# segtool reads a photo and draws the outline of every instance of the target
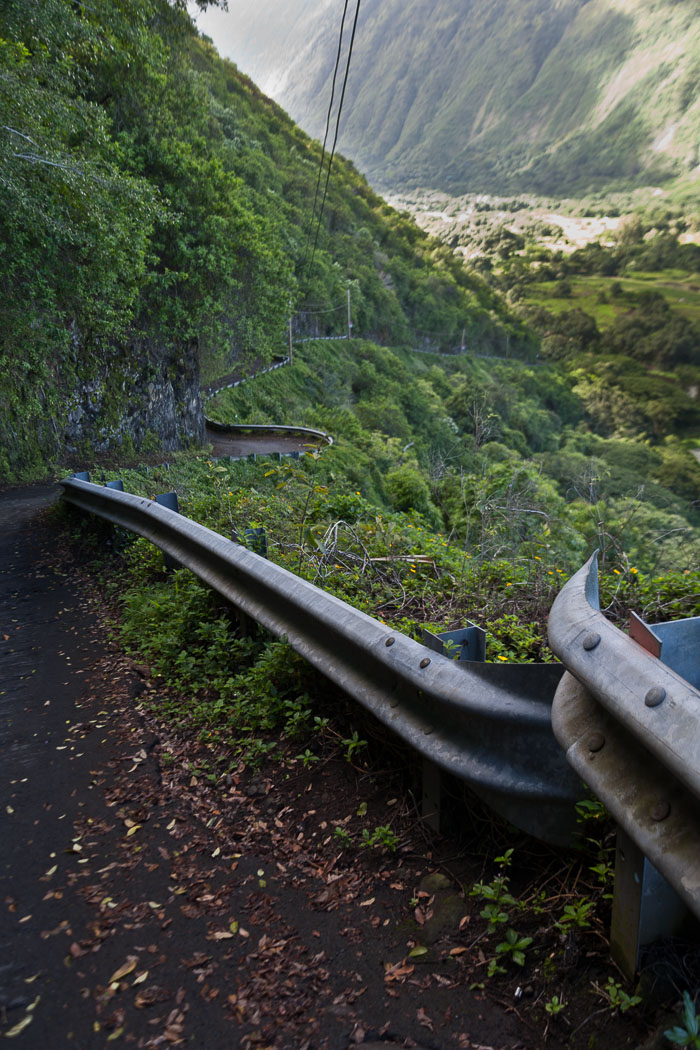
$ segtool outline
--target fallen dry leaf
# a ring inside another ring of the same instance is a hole
[[[4,1033],[6,1038],[11,1038],[20,1034],[33,1020],[33,1015],[29,1012],[19,1023]]]
[[[110,985],[120,981],[124,977],[134,971],[138,961],[138,956],[133,955],[129,955],[126,962],[113,974],[108,983]]]
[[[387,967],[385,974],[385,981],[389,982],[410,976],[414,971],[415,967],[411,964],[405,964],[401,962]]]
[[[419,1007],[417,1011],[417,1019],[420,1025],[427,1028],[431,1031],[434,1031],[434,1025],[431,1019],[427,1014],[423,1007]]]

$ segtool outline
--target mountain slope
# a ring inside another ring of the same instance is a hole
[[[5,399],[0,420],[0,482],[42,476],[59,457],[94,450],[176,448],[203,435],[199,386],[229,372],[241,357],[268,359],[286,346],[290,310],[301,313],[309,330],[338,334],[350,290],[355,331],[389,342],[448,346],[465,337],[474,348],[534,354],[533,338],[494,291],[374,193],[352,164],[337,155],[323,211],[316,200],[321,150],[270,99],[196,34],[186,12],[165,0],[93,0],[86,6],[67,0],[5,0],[0,6],[0,173],[4,207],[0,211],[0,387]]]
[[[589,189],[653,182],[695,169],[700,161],[700,9],[694,0],[504,0],[496,5],[490,0],[364,0],[339,145],[380,185],[427,185],[452,190],[533,191],[545,193],[581,193]],[[321,0],[307,0],[287,24],[284,49],[265,46],[267,27],[273,17],[262,0],[250,14],[239,6],[237,23],[246,27],[244,48],[231,50],[301,124],[316,136],[322,136],[337,39],[340,9]],[[260,35],[255,30],[254,17],[259,17]]]

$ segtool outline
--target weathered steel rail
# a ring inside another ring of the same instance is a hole
[[[452,661],[234,542],[150,500],[79,480],[63,480],[64,498],[72,504],[147,538],[275,635],[286,638],[297,652],[364,706],[433,765],[464,780],[485,801],[516,826],[548,842],[567,842],[574,824],[574,803],[581,797],[582,787],[555,741],[551,727],[551,700],[562,669],[556,665],[493,665]]]
[[[568,669],[560,683],[553,702],[553,730],[571,765],[611,813],[623,832],[623,846],[618,848],[612,941],[622,964],[630,974],[636,967],[640,947],[659,934],[669,935],[684,913],[679,902],[700,919],[700,691],[607,620],[599,609],[596,555],[566,583],[555,601],[549,618],[549,644]],[[674,889],[678,899],[667,891],[664,880]]]
[[[250,435],[263,436],[269,434],[310,439],[308,444],[321,445],[319,444],[333,445],[332,436],[323,431],[307,427],[277,424],[237,424],[221,423],[205,418],[206,430],[216,434],[234,436]]]

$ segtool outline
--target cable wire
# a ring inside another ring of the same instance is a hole
[[[340,305],[332,307],[320,308],[303,307],[298,307],[295,313],[297,316],[302,314],[306,316],[326,314],[335,312],[344,311],[348,308],[346,303],[341,303]]]
[[[309,269],[312,267],[318,240],[323,212],[326,200],[333,161],[339,133],[339,129],[349,72],[361,4],[361,0],[357,0],[351,37],[346,64],[341,95],[337,114],[333,144],[330,155],[323,196],[320,209]]]
[[[345,1],[339,36],[336,59],[332,82],[330,101],[327,114],[325,130],[312,210],[304,253],[304,261],[303,268],[305,272],[308,258],[308,253],[316,210],[316,208],[323,170],[326,152],[326,148],[335,94],[337,75],[340,63],[345,23],[348,8],[349,0]]]

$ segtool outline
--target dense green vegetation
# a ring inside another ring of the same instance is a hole
[[[391,189],[421,186],[457,192],[530,192],[575,196],[604,188],[658,185],[672,177],[688,177],[700,161],[700,18],[695,0],[628,0],[624,3],[602,3],[580,0],[504,0],[495,6],[491,0],[387,0],[364,10],[355,49],[341,146],[377,184]],[[239,38],[231,43],[234,58],[261,82],[276,86],[276,96],[300,123],[317,135],[322,135],[339,14],[321,0],[307,0],[303,17],[289,27],[290,49],[269,47],[268,24],[276,20],[273,0],[237,4]]]
[[[128,452],[134,448],[125,404],[140,396],[133,363],[152,365],[152,387],[190,369],[192,383],[222,375],[244,356],[265,358],[283,347],[289,310],[324,309],[352,293],[354,328],[370,338],[341,344],[306,344],[291,367],[221,395],[211,409],[223,420],[306,422],[326,428],[337,438],[332,450],[301,465],[239,479],[236,468],[196,466],[188,481],[195,517],[242,532],[253,520],[267,527],[279,559],[359,605],[417,630],[420,622],[453,623],[472,615],[486,622],[506,655],[532,658],[543,653],[542,625],[559,576],[572,572],[597,545],[611,580],[611,608],[622,616],[629,586],[650,616],[661,614],[697,563],[697,464],[688,449],[700,426],[695,394],[699,383],[695,323],[657,295],[644,293],[621,309],[630,291],[621,284],[662,265],[686,276],[697,267],[697,249],[678,243],[679,223],[655,231],[630,224],[614,252],[593,245],[567,258],[503,236],[494,243],[497,265],[470,272],[441,244],[382,202],[346,160],[336,163],[315,253],[311,211],[320,149],[193,30],[186,14],[161,0],[84,8],[59,0],[43,0],[30,10],[13,1],[3,11],[3,103],[8,114],[0,155],[10,205],[1,219],[6,317],[0,363],[10,408],[3,418],[4,477],[37,473],[63,444],[62,428],[85,390],[106,406],[92,427],[109,446],[111,427]],[[570,280],[603,277],[612,281],[606,297],[613,306],[606,327],[580,310],[552,314],[536,301],[551,285],[562,302]],[[463,338],[471,349],[468,356],[435,358],[376,344],[453,346]],[[157,447],[156,431],[143,446]]]
[[[591,430],[604,437],[623,436],[649,441],[665,448],[664,478],[670,478],[686,469],[678,457],[682,446],[694,448],[700,434],[700,325],[697,319],[700,260],[700,246],[679,243],[677,229],[652,227],[637,216],[622,227],[616,246],[609,249],[594,242],[568,256],[535,246],[515,254],[510,245],[491,280],[504,291],[541,335],[541,355],[562,364],[575,382],[574,390],[583,400]],[[694,471],[689,474],[684,487],[678,475],[672,485],[683,488],[687,499],[694,499],[698,489]]]
[[[570,571],[593,545],[599,545],[640,568],[687,568],[694,564],[694,546],[688,542],[696,523],[694,506],[700,470],[678,436],[676,417],[669,417],[654,441],[644,441],[644,433],[595,432],[597,403],[608,386],[561,364],[461,357],[439,358],[356,343],[307,346],[293,366],[218,396],[209,409],[214,418],[262,422],[274,414],[281,422],[301,421],[330,430],[336,439],[331,459],[343,482],[378,504],[396,510],[417,509],[432,528],[439,527],[481,558],[540,554]],[[653,520],[658,513],[658,534],[670,533],[657,544]],[[689,531],[674,533],[682,520]]]
[[[697,526],[692,502],[684,493],[685,477],[666,476],[679,451],[675,446],[599,437],[586,430],[586,405],[558,364],[434,357],[353,341],[297,347],[295,364],[220,395],[209,405],[211,415],[224,419],[301,421],[333,431],[334,445],[293,460],[268,457],[252,461],[215,461],[202,454],[183,454],[167,467],[118,471],[128,490],[149,496],[165,488],[176,488],[184,514],[255,548],[254,530],[265,529],[269,557],[350,603],[420,639],[423,626],[440,631],[474,620],[488,631],[487,658],[495,662],[552,659],[546,644],[546,617],[561,583],[597,546],[601,551],[601,596],[606,612],[623,625],[631,607],[650,621],[700,614]],[[122,572],[112,584],[122,597],[121,637],[177,689],[194,697],[186,712],[175,702],[172,713],[229,759],[243,749],[250,759],[275,747],[278,733],[310,740],[321,712],[318,681],[286,647],[240,636],[236,617],[187,572],[164,573],[161,555],[147,541],[122,538]]]
[[[272,103],[196,35],[187,14],[163,0],[97,0],[88,6],[64,0],[7,0],[0,13],[0,169],[4,198],[0,227],[0,281],[3,303],[0,372],[7,408],[0,423],[0,480],[38,475],[63,448],[156,445],[166,434],[170,448],[198,433],[197,396],[200,366],[210,379],[243,354],[266,358],[283,345],[290,306],[337,300],[351,283],[356,319],[362,330],[395,342],[408,339],[413,328],[452,334],[466,327],[479,344],[528,344],[527,334],[483,281],[466,273],[440,244],[429,239],[377,197],[349,163],[337,159],[315,254],[312,210],[320,150]],[[175,388],[161,420],[153,410],[154,398]]]

